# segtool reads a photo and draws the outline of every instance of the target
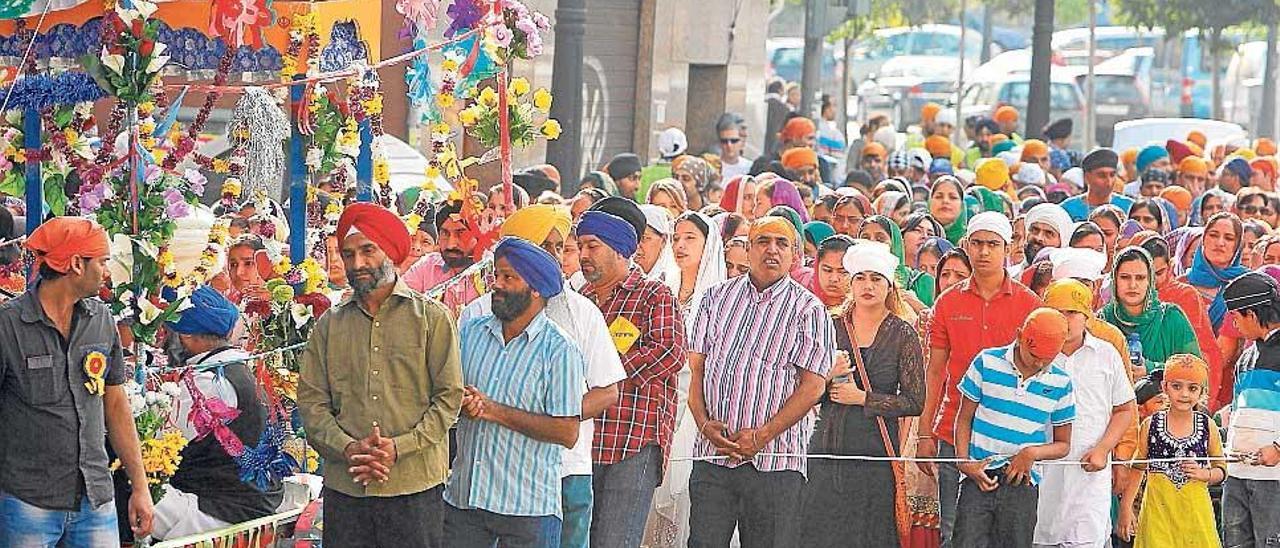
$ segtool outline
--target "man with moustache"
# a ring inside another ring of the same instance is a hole
[[[561,548],[586,548],[589,544],[589,535],[593,506],[592,475],[592,445],[595,429],[595,419],[618,400],[620,383],[627,377],[602,314],[592,301],[566,286],[560,293],[546,299],[545,314],[551,321],[564,330],[582,352],[586,363],[585,392],[582,399],[578,441],[573,447],[562,451],[561,466]],[[502,236],[521,238],[539,246],[559,262],[563,260],[564,242],[571,230],[571,219],[568,207],[559,205],[535,204],[517,211],[506,219],[501,230]],[[492,293],[482,295],[464,309],[459,319],[460,326],[473,318],[491,314],[496,290]]]
[[[444,506],[442,500],[443,484],[449,472],[448,429],[456,422],[463,396],[458,335],[450,313],[438,302],[410,289],[396,274],[396,267],[408,253],[411,241],[405,224],[394,213],[376,204],[356,203],[343,210],[336,232],[353,295],[319,318],[302,356],[298,403],[310,443],[324,459],[325,545],[352,547],[445,547],[442,537]]]
[[[454,201],[442,205],[436,210],[435,223],[438,235],[437,252],[426,254],[404,273],[404,281],[407,286],[425,295],[453,278],[476,262],[475,255],[477,240],[470,223],[461,216],[461,202]],[[479,296],[481,290],[473,280],[464,279],[443,288],[437,297],[455,316],[464,307]]]
[[[1025,247],[1025,263],[1011,268],[1015,270],[1010,273],[1017,276],[1024,268],[1032,263],[1042,249],[1066,247],[1071,233],[1073,224],[1069,215],[1060,205],[1049,203],[1044,203],[1031,207],[1026,216],[1027,240]]]
[[[468,319],[460,328],[463,370],[466,386],[458,432],[458,453],[445,494],[446,505],[445,535],[449,546],[487,548],[497,543],[507,547],[558,548],[561,544],[561,489],[560,472],[563,450],[576,445],[585,386],[585,357],[571,338],[544,313],[548,300],[563,292],[563,280],[558,261],[533,243],[519,238],[504,238],[496,248],[492,313]]]
[[[594,501],[590,546],[606,548],[639,546],[655,488],[662,480],[675,425],[677,376],[685,361],[685,333],[683,319],[671,290],[661,282],[646,278],[640,268],[630,261],[638,246],[636,226],[624,219],[644,216],[634,204],[620,216],[600,210],[585,211],[577,226],[581,271],[587,282],[581,291],[601,309],[628,378],[620,384],[620,398],[595,421],[593,483]]]

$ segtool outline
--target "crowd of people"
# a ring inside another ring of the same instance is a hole
[[[334,546],[565,547],[1000,546],[1270,546],[1280,537],[1280,238],[1275,144],[1265,139],[1212,143],[1196,132],[1136,150],[1072,150],[1070,119],[1043,127],[1044,140],[1022,138],[1012,107],[966,122],[955,142],[956,119],[934,104],[925,106],[920,132],[902,136],[874,117],[848,147],[793,110],[772,115],[766,155],[745,157],[748,126],[732,112],[717,123],[718,150],[693,155],[681,129],[662,131],[655,162],[624,153],[569,184],[549,165],[519,171],[509,201],[501,186],[473,198],[487,205],[482,214],[449,200],[407,225],[416,196],[403,196],[399,210],[368,203],[347,204],[328,243],[331,307],[319,318],[301,358],[298,405],[307,440],[323,458],[324,543]],[[99,545],[117,527],[103,442],[106,437],[131,480],[145,481],[122,384],[127,376],[119,336],[97,296],[110,251],[104,231],[83,218],[47,221],[25,244],[36,260],[37,281],[0,311],[0,428],[23,434],[0,443],[0,545]],[[222,444],[189,445],[170,493],[155,506],[144,488],[132,491],[123,512],[135,534],[193,532],[269,514],[280,504],[279,485],[246,487]],[[226,249],[225,268],[170,328],[186,363],[244,355],[236,336],[241,310],[262,292],[261,257],[288,226],[271,205],[247,204],[231,214],[243,232]],[[184,387],[185,398],[218,399],[240,412],[228,430],[249,446],[261,435],[264,418],[244,368],[203,377]],[[111,365],[96,377],[79,365],[95,352]],[[500,221],[500,239],[482,229]]]

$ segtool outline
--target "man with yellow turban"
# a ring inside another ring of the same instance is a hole
[[[119,537],[113,483],[104,439],[109,440],[133,487],[127,506],[128,527],[138,539],[151,533],[154,509],[128,396],[121,385],[131,376],[111,311],[96,299],[103,283],[110,254],[107,232],[91,220],[78,217],[57,217],[38,227],[24,244],[35,256],[36,281],[24,294],[0,307],[0,428],[9,442],[0,444],[0,462],[23,464],[0,467],[4,511],[0,512],[0,545],[56,545],[68,538],[83,546],[119,546]]]

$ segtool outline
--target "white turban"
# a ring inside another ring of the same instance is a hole
[[[1071,278],[1092,281],[1102,278],[1107,259],[1105,254],[1088,248],[1059,248],[1050,250],[1049,258],[1053,266],[1052,274],[1055,280]]]
[[[971,218],[968,223],[966,233],[966,238],[971,236],[978,231],[988,231],[994,233],[1003,239],[1006,244],[1012,242],[1013,231],[1011,222],[1007,217],[1000,213],[992,211],[986,211],[978,214]]]
[[[1059,205],[1050,203],[1042,203],[1033,207],[1026,215],[1026,225],[1029,230],[1034,223],[1042,223],[1047,225],[1058,233],[1060,240],[1060,247],[1066,247],[1072,233],[1073,223],[1068,213]]]
[[[842,260],[843,267],[851,275],[863,272],[875,272],[888,280],[891,286],[894,282],[894,276],[898,263],[898,259],[885,244],[869,240],[861,239],[855,241],[855,245],[848,248]]]

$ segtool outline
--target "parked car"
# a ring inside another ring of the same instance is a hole
[[[1222,82],[1223,104],[1223,112],[1225,120],[1239,124],[1247,128],[1258,128],[1260,124],[1266,44],[1262,40],[1241,44],[1229,62],[1225,77]]]
[[[999,107],[1005,105],[1011,105],[1023,113],[1019,122],[1025,125],[1025,114],[1027,110],[1030,82],[1028,73],[1018,72],[993,79],[969,83],[961,96],[961,110],[964,117],[976,115],[989,116]],[[1078,121],[1083,117],[1084,98],[1074,79],[1060,71],[1053,71],[1050,77],[1050,120],[1067,117]],[[1083,142],[1083,124],[1075,123],[1073,131],[1073,138],[1078,143]],[[1021,127],[1019,132],[1026,134],[1025,127]]]
[[[1249,137],[1244,128],[1234,123],[1196,118],[1147,118],[1120,122],[1115,125],[1112,149],[1140,148],[1152,144],[1164,144],[1168,138],[1183,139],[1192,129],[1204,133],[1209,143],[1222,143]]]
[[[856,87],[869,77],[879,72],[886,63],[896,64],[900,56],[916,56],[959,57],[961,28],[954,25],[926,24],[914,27],[899,27],[877,30],[872,36],[857,42],[851,47],[850,72]],[[967,32],[965,36],[965,56],[967,61],[977,64],[982,46],[982,36],[976,32]],[[992,44],[992,54],[999,53],[999,46]]]
[[[1095,124],[1095,139],[1102,146],[1112,146],[1115,124],[1121,121],[1142,118],[1150,115],[1150,102],[1139,80],[1134,74],[1117,71],[1107,71],[1098,66],[1094,75],[1094,98],[1093,107]],[[1087,98],[1086,83],[1088,77],[1087,73],[1076,76],[1077,84]]]
[[[1097,26],[1094,33],[1096,50],[1117,53],[1130,48],[1145,46],[1150,47],[1164,40],[1165,34],[1164,30],[1160,28],[1150,29],[1138,29],[1133,27],[1119,26]],[[1089,46],[1089,27],[1081,27],[1061,30],[1054,32],[1051,39],[1051,47],[1056,53],[1071,50],[1087,50]]]
[[[971,73],[967,70],[965,77],[966,82],[988,81],[1002,78],[1011,74],[1020,72],[1024,73],[1030,70],[1032,53],[1030,48],[1015,50],[1005,51],[993,57],[986,63],[979,66]],[[1065,61],[1061,55],[1053,54],[1050,59],[1054,67],[1060,67],[1065,66]]]
[[[789,82],[800,82],[802,78],[804,53],[804,44],[802,38],[771,38],[766,44],[767,73],[769,77],[777,77]],[[841,89],[840,76],[843,71],[843,51],[839,47],[824,43],[821,69],[823,89]]]
[[[856,103],[859,120],[864,121],[874,114],[887,114],[900,131],[905,131],[909,125],[919,124],[921,108],[928,102],[944,104],[955,94],[959,64],[958,59],[951,57],[921,56],[904,56],[896,59],[893,64],[884,66],[879,74],[862,82],[859,86],[853,99]]]

